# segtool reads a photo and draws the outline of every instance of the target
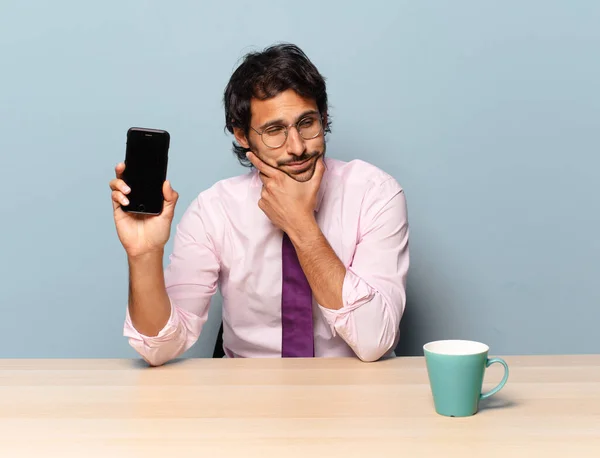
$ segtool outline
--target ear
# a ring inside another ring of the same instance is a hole
[[[328,116],[326,111],[325,111],[322,116],[322,119],[323,129],[326,130],[328,125]]]
[[[241,128],[234,127],[234,136],[238,144],[244,148],[249,148],[249,144],[247,139],[246,136]]]

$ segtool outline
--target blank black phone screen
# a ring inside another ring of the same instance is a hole
[[[161,130],[137,128],[132,128],[128,131],[125,163],[126,167],[122,177],[131,190],[127,197],[129,201],[129,205],[121,207],[124,211],[147,214],[161,214],[164,198],[162,190],[167,171],[168,153],[170,138],[168,132]]]

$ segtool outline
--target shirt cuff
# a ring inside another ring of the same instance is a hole
[[[172,340],[175,333],[178,332],[180,324],[180,319],[171,301],[170,302],[171,309],[169,319],[165,325],[156,336],[147,336],[137,331],[132,323],[128,307],[126,309],[126,317],[124,327],[123,335],[141,343],[145,346],[149,348],[160,346],[161,343],[167,341]]]
[[[353,324],[349,318],[352,311],[369,302],[375,296],[375,291],[361,278],[352,271],[351,268],[347,268],[342,287],[342,300],[343,304],[341,308],[337,310],[327,308],[319,306],[332,331],[333,336],[336,336],[337,332],[336,330],[342,328],[346,329]]]

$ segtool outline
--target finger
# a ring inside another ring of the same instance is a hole
[[[115,174],[118,179],[121,179],[124,171],[125,169],[125,164],[121,162],[122,163],[117,164],[115,168]]]
[[[279,186],[276,180],[275,180],[271,178],[266,178],[264,179],[262,188],[261,195],[264,198],[268,198],[268,196],[273,195],[274,192],[276,192]]]
[[[167,203],[171,204],[175,204],[178,198],[178,194],[171,186],[170,181],[166,180],[163,184],[163,193],[164,199]]]
[[[264,185],[266,185],[271,179],[266,175],[261,172],[259,172],[259,177],[263,184]]]
[[[326,169],[326,166],[324,161],[323,156],[322,156],[317,159],[317,160],[315,168],[315,172],[311,180],[319,184],[321,182]]]
[[[129,194],[131,190],[127,184],[121,179],[113,179],[109,184],[110,189],[114,191],[119,191],[124,194]]]
[[[268,177],[271,177],[278,171],[264,162],[253,153],[249,151],[246,155],[247,157],[256,169]]]
[[[125,206],[129,205],[129,201],[126,196],[119,191],[114,190],[111,195],[113,203],[113,208],[115,209],[121,206]]]
[[[258,206],[265,214],[266,212],[266,203],[264,199],[260,199],[258,202]]]

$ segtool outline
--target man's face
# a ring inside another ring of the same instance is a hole
[[[320,117],[316,103],[312,100],[303,98],[292,90],[287,90],[270,99],[264,100],[252,99],[251,104],[251,127],[247,139],[238,128],[235,132],[236,140],[244,147],[249,148],[265,163],[282,171],[297,181],[304,182],[310,180],[313,176],[318,158],[325,154],[325,145],[323,129],[319,130],[317,124],[310,123],[319,123]],[[272,126],[288,126],[287,140],[279,147],[271,148],[266,145],[256,131],[262,132],[265,139],[271,146],[279,144],[284,139],[282,131]],[[288,127],[302,120],[298,126],[307,138],[312,131],[319,133],[315,138],[307,139],[303,138],[295,127]]]

